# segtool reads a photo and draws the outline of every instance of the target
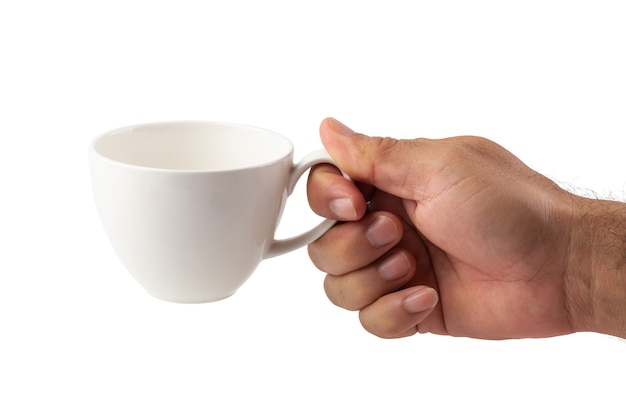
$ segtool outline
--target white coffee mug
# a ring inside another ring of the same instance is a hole
[[[325,151],[312,152],[298,163],[293,164],[293,145],[286,137],[264,129],[242,125],[208,122],[166,122],[125,127],[107,133],[95,139],[88,148],[93,189],[97,208],[108,236],[120,260],[134,278],[153,296],[169,301],[187,303],[211,302],[229,297],[248,279],[261,261],[301,247],[317,239],[333,225],[334,221],[326,219],[311,230],[290,239],[276,240],[274,235],[288,196],[303,173],[313,165],[321,163],[336,164]]]

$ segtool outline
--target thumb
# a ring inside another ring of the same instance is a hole
[[[417,171],[417,145],[415,141],[399,140],[390,138],[372,137],[357,133],[333,118],[326,118],[320,126],[320,136],[324,146],[340,168],[354,180],[372,185],[381,190],[401,198],[412,199],[415,191],[417,175],[412,174]]]

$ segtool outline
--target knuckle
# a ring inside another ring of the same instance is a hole
[[[337,276],[343,275],[355,270],[363,266],[363,262],[369,263],[372,260],[364,260],[364,256],[362,252],[363,229],[363,225],[352,222],[338,224],[333,227],[317,240],[309,244],[307,248],[309,257],[315,266],[322,271]]]
[[[394,339],[406,337],[415,334],[418,330],[417,324],[412,317],[407,316],[401,305],[401,297],[397,297],[395,292],[382,297],[359,311],[359,319],[364,329],[377,336],[384,339]]]
[[[380,320],[375,320],[365,319],[366,315],[359,314],[359,318],[362,326],[365,330],[374,335],[383,339],[392,339],[396,336],[387,328],[381,324]]]
[[[324,282],[324,290],[329,300],[335,305],[349,311],[357,311],[363,307],[362,300],[359,289],[357,288],[347,288],[346,283],[342,281],[342,277],[333,276],[328,274]]]
[[[377,314],[371,314],[369,307],[360,310],[359,315],[359,319],[362,326],[365,330],[374,335],[384,339],[392,339],[398,337],[398,331],[395,327],[394,323],[383,315]]]
[[[324,271],[324,267],[323,256],[320,256],[320,249],[319,238],[317,241],[310,243],[307,247],[308,256],[315,267],[321,271]]]

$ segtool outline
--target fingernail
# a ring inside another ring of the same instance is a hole
[[[366,232],[366,236],[370,242],[374,247],[381,247],[389,244],[396,240],[398,232],[395,224],[387,217],[383,216],[379,216],[369,227]]]
[[[333,213],[341,220],[357,220],[357,214],[354,206],[352,202],[349,198],[338,198],[330,202],[330,208]]]
[[[432,288],[424,287],[419,290],[406,297],[404,301],[404,307],[408,313],[419,313],[434,307],[438,301],[438,296],[436,291]]]
[[[378,271],[382,279],[386,281],[390,281],[404,277],[407,275],[410,269],[410,264],[408,260],[404,254],[400,253],[397,253],[390,256],[386,259],[383,262],[379,267]]]
[[[354,131],[342,123],[335,119],[331,119],[331,126],[335,132],[339,133],[340,135],[347,136],[352,136],[356,133]]]

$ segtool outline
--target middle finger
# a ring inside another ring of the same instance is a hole
[[[316,241],[308,246],[309,256],[316,267],[329,274],[339,276],[361,268],[370,264],[379,258],[401,240],[403,233],[403,229],[401,221],[398,217],[388,212],[369,213],[358,221],[339,224],[332,228]]]

